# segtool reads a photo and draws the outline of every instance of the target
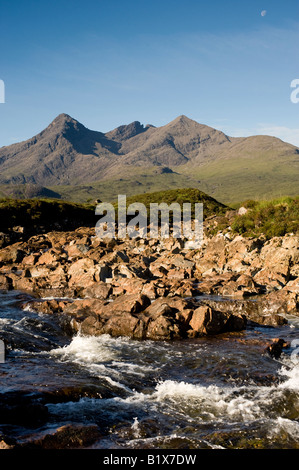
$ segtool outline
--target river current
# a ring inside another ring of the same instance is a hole
[[[265,449],[299,448],[299,336],[299,317],[288,317],[288,324],[281,327],[250,326],[244,332],[223,334],[215,337],[170,342],[139,341],[105,335],[97,337],[68,336],[64,331],[58,317],[22,310],[20,305],[28,296],[19,292],[0,292],[0,336],[7,344],[5,362],[0,365],[0,400],[10,395],[31,396],[48,407],[49,418],[41,424],[0,424],[0,433],[16,438],[20,442],[26,442],[48,433],[65,424],[98,424],[102,437],[91,447],[102,449],[212,449],[259,448]],[[278,337],[290,342],[292,346],[285,350],[279,359],[272,358],[265,351],[266,343]]]

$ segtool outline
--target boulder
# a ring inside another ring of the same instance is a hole
[[[75,449],[87,447],[99,440],[102,436],[97,425],[90,424],[90,425],[69,424],[60,427],[50,434],[47,434],[40,438],[26,443],[22,445],[22,448],[34,448],[58,450],[61,449]]]
[[[98,282],[90,283],[90,285],[82,290],[81,292],[81,296],[84,297],[99,299],[105,300],[108,299],[113,292],[112,286],[104,282],[100,281]]]
[[[243,315],[233,315],[233,314],[215,310],[208,306],[201,306],[193,312],[192,318],[189,323],[191,330],[188,336],[215,335],[229,331],[240,331],[246,328],[246,317]]]
[[[0,250],[0,266],[3,265],[7,265],[12,264],[21,263],[23,259],[26,255],[27,254],[24,250],[20,248],[21,244],[22,243],[17,243],[17,244],[9,246],[6,247]]]
[[[283,311],[277,312],[276,306],[272,306],[271,310],[271,305],[265,297],[264,300],[257,302],[249,300],[202,300],[200,304],[208,306],[215,310],[223,312],[227,314],[244,315],[247,321],[261,325],[268,326],[280,326],[288,323],[283,314]]]
[[[93,284],[96,281],[95,276],[96,270],[94,261],[90,259],[86,258],[82,258],[72,263],[67,272],[67,274],[69,277],[69,286],[83,287],[83,288]]]
[[[272,342],[265,348],[265,352],[266,352],[272,357],[276,359],[279,359],[283,351],[283,349],[288,348],[290,347],[290,343],[285,341],[285,340],[280,338],[276,338],[272,340]]]

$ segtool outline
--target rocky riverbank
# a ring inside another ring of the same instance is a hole
[[[267,240],[263,238],[247,238],[220,233],[213,237],[206,237],[201,248],[194,250],[185,248],[185,241],[178,239],[140,239],[132,240],[98,239],[93,228],[82,228],[69,232],[52,232],[34,236],[26,241],[14,243],[0,250],[0,289],[15,289],[31,293],[35,298],[24,303],[22,308],[51,314],[58,313],[70,332],[91,335],[109,334],[113,336],[126,336],[131,338],[152,340],[189,338],[245,329],[249,322],[265,325],[281,325],[287,322],[285,315],[299,313],[299,236],[288,235]],[[207,295],[219,296],[219,300],[206,299]]]

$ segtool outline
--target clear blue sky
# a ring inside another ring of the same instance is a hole
[[[299,77],[299,0],[293,0],[183,0],[50,0],[0,0],[0,78],[5,82],[6,102],[0,105],[0,146],[27,139],[40,131],[62,112],[69,114],[91,129],[105,132],[123,124],[138,120],[144,124],[163,125],[183,114],[197,121],[217,128],[233,136],[260,134],[275,135],[299,146],[299,105],[291,102],[291,81]],[[265,16],[260,15],[263,10],[267,11]]]

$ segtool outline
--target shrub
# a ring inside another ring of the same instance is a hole
[[[288,233],[299,233],[299,197],[292,198],[288,197],[283,198],[270,201],[247,201],[241,205],[245,207],[247,203],[248,212],[244,215],[236,216],[231,226],[233,232],[248,236],[260,236],[262,233],[267,238],[278,236],[283,236]]]

